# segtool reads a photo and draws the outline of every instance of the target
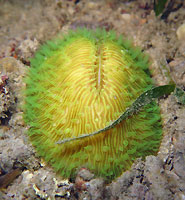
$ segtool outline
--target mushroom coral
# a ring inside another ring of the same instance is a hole
[[[123,40],[121,35],[118,39],[114,32],[109,32],[99,29],[95,31],[84,29],[80,29],[75,31],[70,31],[68,34],[48,42],[42,46],[31,61],[31,67],[26,78],[25,103],[25,111],[24,115],[25,121],[29,126],[28,134],[33,144],[41,156],[54,167],[54,169],[64,177],[71,177],[79,167],[85,167],[91,170],[96,174],[110,180],[121,174],[125,170],[129,169],[135,158],[157,153],[160,143],[162,132],[160,112],[159,108],[155,102],[146,105],[142,110],[128,118],[109,130],[105,131],[100,134],[78,140],[69,141],[63,144],[57,144],[58,141],[76,137],[99,130],[108,125],[114,120],[118,118],[137,98],[141,94],[153,85],[148,68],[148,58],[141,52],[139,48],[133,47],[131,43],[127,40]]]

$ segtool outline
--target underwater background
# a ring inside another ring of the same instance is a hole
[[[160,98],[157,102],[160,108],[163,125],[163,135],[159,151],[155,156],[151,155],[143,159],[137,158],[129,171],[128,170],[108,184],[103,178],[96,176],[86,168],[79,169],[75,177],[68,179],[64,179],[55,172],[37,153],[26,133],[29,128],[24,122],[23,117],[25,78],[30,65],[30,60],[38,49],[47,41],[59,35],[67,33],[70,29],[74,30],[83,27],[94,30],[99,27],[107,31],[114,30],[118,36],[122,35],[133,41],[134,45],[139,46],[143,52],[149,55],[151,77],[157,86],[174,82],[181,90],[185,89],[185,3],[181,0],[171,1],[173,0],[163,1],[164,6],[158,3],[161,1],[142,0],[38,0],[0,0],[0,199],[10,200],[35,199],[88,199],[105,200],[124,199],[128,200],[145,199],[178,200],[185,199],[185,127],[184,123],[185,115],[184,106],[173,94]]]

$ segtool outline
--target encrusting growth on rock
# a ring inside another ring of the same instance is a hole
[[[134,160],[138,157],[154,154],[158,151],[162,130],[160,119],[160,112],[158,107],[155,102],[147,105],[138,113],[123,121],[111,129],[94,136],[85,138],[81,140],[76,140],[63,144],[57,144],[58,141],[80,136],[101,129],[109,124],[123,113],[136,99],[141,94],[148,89],[152,87],[152,81],[148,69],[148,58],[142,54],[139,48],[133,47],[129,41],[123,40],[121,36],[117,39],[114,33],[101,30],[92,31],[85,29],[78,29],[80,30],[70,32],[62,38],[49,41],[39,50],[31,61],[31,67],[26,78],[25,105],[25,112],[24,117],[26,122],[30,127],[28,134],[33,144],[36,148],[40,156],[44,157],[63,177],[69,177],[74,174],[77,168],[82,167],[86,167],[96,174],[108,179],[112,179],[119,175],[125,170],[129,169]]]

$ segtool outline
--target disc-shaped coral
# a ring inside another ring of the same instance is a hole
[[[58,141],[76,137],[99,130],[106,126],[124,112],[129,105],[143,92],[152,87],[152,81],[148,72],[148,64],[147,57],[143,55],[139,49],[134,47],[127,41],[122,40],[121,36],[118,40],[114,33],[102,30],[92,31],[84,29],[83,30],[73,31],[61,39],[60,38],[50,41],[39,50],[31,61],[31,65],[26,82],[27,86],[26,90],[25,107],[25,121],[30,127],[28,133],[34,146],[35,146],[40,155],[44,157],[63,177],[68,177],[74,173],[77,167],[87,167],[98,175],[112,179],[123,171],[129,168],[135,158],[156,153],[160,144],[161,132],[160,114],[158,106],[154,103],[145,106],[143,110],[123,121],[111,129],[94,136],[72,141],[62,144],[57,144]]]

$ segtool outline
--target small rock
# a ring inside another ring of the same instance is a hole
[[[90,194],[92,200],[99,200],[103,199],[102,196],[103,198],[104,184],[104,180],[100,178],[96,178],[98,179],[94,179],[89,182],[89,186],[88,190]]]
[[[177,158],[174,160],[174,171],[181,179],[185,180],[185,159],[182,153],[178,152],[179,153],[176,153]]]
[[[94,176],[95,175],[91,173],[88,169],[84,168],[80,169],[80,171],[78,172],[78,176],[79,176],[85,181],[90,181]]]
[[[77,190],[78,191],[83,191],[87,189],[86,183],[81,177],[77,176],[75,180],[75,187]]]
[[[185,200],[185,194],[182,192],[177,192],[175,195],[175,199],[180,200]]]
[[[125,13],[121,15],[122,19],[126,21],[130,21],[132,17],[130,14],[126,13]]]
[[[178,28],[176,32],[178,39],[178,40],[183,41],[184,40],[185,42],[185,23],[183,24],[179,27]]]
[[[127,192],[129,187],[130,187],[130,183],[132,183],[135,176],[135,172],[131,171],[127,171],[125,172],[118,178],[110,184],[111,185],[106,186],[106,193],[107,199],[110,199],[110,195],[111,196],[118,199],[124,192]]]
[[[170,62],[169,64],[171,72],[176,83],[180,85],[184,85],[185,83],[185,73],[184,75],[185,69],[185,63],[184,59],[178,58],[176,58],[176,59]]]
[[[185,153],[185,147],[184,149],[185,145],[185,135],[183,134],[181,133],[183,132],[178,131],[180,132],[178,132],[174,135],[173,140],[174,146],[177,152],[178,151],[184,153]],[[178,125],[180,124],[180,126],[183,121],[183,117],[181,121],[181,118],[179,121],[178,119],[178,124],[176,124],[180,127],[178,128],[182,128]]]
[[[146,185],[141,185],[143,184],[137,183],[135,182],[131,188],[131,195],[132,197],[136,197],[138,199],[144,199],[146,193],[148,189]]]
[[[73,7],[69,7],[68,10],[69,14],[72,15],[76,12],[75,11]]]
[[[6,58],[2,58],[0,61],[0,71],[4,74],[13,72],[17,72],[18,68],[18,64],[17,60],[13,57],[4,57]]]
[[[27,59],[33,56],[33,54],[37,49],[39,45],[39,43],[37,39],[35,37],[33,40],[28,38],[28,39],[23,40],[19,46],[18,46],[17,50],[20,57],[20,58]]]
[[[157,157],[153,156],[147,156],[146,158],[144,175],[149,182],[150,186],[150,192],[153,193],[154,197],[154,199],[160,199],[160,197],[163,197],[163,200],[165,200],[172,199],[172,195],[169,189],[168,188],[169,184],[165,176],[161,174],[163,173],[161,171],[163,168],[163,164],[161,160]],[[150,198],[148,197],[148,199],[152,199]]]
[[[89,7],[89,9],[93,9],[97,8],[98,4],[96,2],[90,1],[89,3],[88,1],[87,7]]]

